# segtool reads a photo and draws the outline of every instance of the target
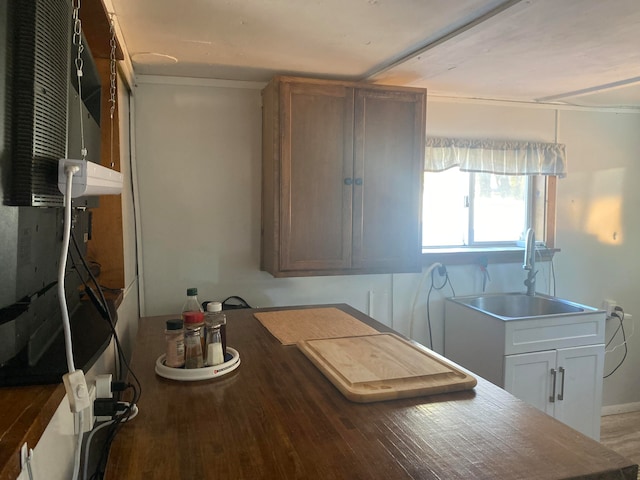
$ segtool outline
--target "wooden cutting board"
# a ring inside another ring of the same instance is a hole
[[[443,393],[471,389],[476,385],[477,379],[461,370],[454,364],[426,349],[413,344],[394,334],[385,333],[381,334],[329,339],[304,340],[297,343],[298,347],[343,394],[351,401],[363,403]]]
[[[265,328],[284,345],[295,345],[298,341],[305,340],[367,335],[379,333],[374,329],[361,321],[345,312],[333,307],[318,308],[261,312],[255,313],[254,317],[258,319]]]

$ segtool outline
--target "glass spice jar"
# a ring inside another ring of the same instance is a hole
[[[183,312],[184,324],[185,364],[185,369],[200,368],[204,366],[203,354],[204,350],[204,337],[203,332],[204,320],[204,316],[203,312]]]
[[[180,368],[184,366],[185,360],[184,327],[183,329],[184,322],[180,319],[171,319],[166,322],[165,339],[166,346],[165,365],[169,367]]]

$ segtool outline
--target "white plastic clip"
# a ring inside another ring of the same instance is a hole
[[[20,451],[21,463],[21,468],[23,471],[26,467],[28,474],[29,479],[33,479],[31,464],[33,457],[33,449],[28,448],[26,441],[22,446]]]

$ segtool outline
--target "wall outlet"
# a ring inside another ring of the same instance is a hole
[[[605,299],[604,301],[603,299],[602,307],[606,312],[607,317],[610,317],[613,312],[615,307],[617,306],[617,302],[614,300],[609,299]]]

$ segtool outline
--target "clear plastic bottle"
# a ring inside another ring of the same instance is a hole
[[[207,327],[207,335],[206,366],[215,366],[224,363],[224,355],[222,345],[222,341],[219,327]]]
[[[203,356],[204,336],[203,331],[204,323],[203,319],[204,315],[202,312],[187,311],[183,312],[183,316],[185,329],[184,339],[185,347],[185,369],[200,368],[204,366]]]
[[[199,312],[203,312],[202,306],[200,304],[197,297],[198,293],[197,288],[192,287],[187,289],[187,297],[183,305],[182,310],[183,316],[184,318],[184,312],[188,312],[192,311]]]
[[[185,353],[183,319],[171,319],[166,322],[165,338],[166,342],[166,348],[165,365],[169,367],[180,368],[184,366],[185,360]]]
[[[226,356],[226,316],[222,310],[222,302],[214,301],[212,302],[208,302],[206,306],[207,310],[205,314],[205,322],[208,333],[210,328],[217,328],[220,332],[222,346],[223,356]],[[207,344],[208,342],[208,335],[207,336]]]

